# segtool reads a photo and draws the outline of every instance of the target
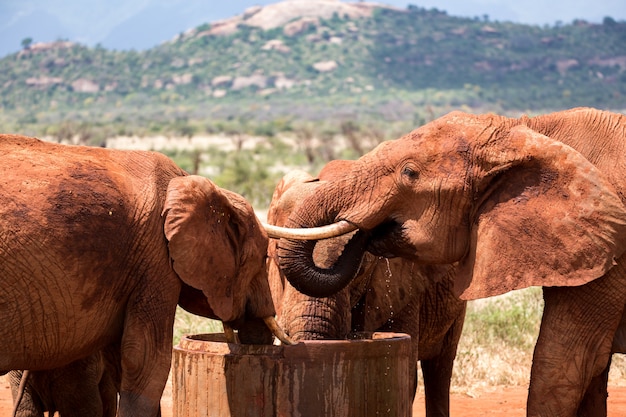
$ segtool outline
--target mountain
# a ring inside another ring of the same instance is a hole
[[[513,113],[545,111],[582,105],[623,110],[626,93],[626,24],[606,17],[601,25],[578,20],[571,24],[543,27],[450,16],[442,11],[411,6],[403,10],[367,2],[345,3],[330,0],[290,1],[250,8],[234,18],[198,25],[165,43],[143,51],[120,51],[65,41],[34,45],[0,59],[0,126],[3,130],[38,131],[69,121],[130,130],[138,126],[147,131],[188,124],[205,129],[221,121],[283,124],[293,120],[379,120],[387,124],[400,120],[415,123],[455,108]],[[144,18],[165,25],[148,13]],[[136,26],[128,20],[127,30]]]

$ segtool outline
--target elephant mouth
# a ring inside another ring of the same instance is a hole
[[[373,255],[388,258],[402,257],[409,258],[417,258],[417,253],[408,238],[407,231],[402,223],[390,219],[383,222],[371,229],[357,228],[363,236],[366,241],[365,246],[365,250]],[[349,233],[335,238],[342,242],[344,248],[355,236],[356,232]],[[310,241],[310,245],[314,247],[318,241]],[[331,265],[337,260],[336,258],[331,261]]]
[[[402,224],[393,220],[389,220],[378,225],[371,231],[367,251],[375,255],[390,258],[398,257],[413,258],[417,257],[415,249],[410,243],[407,237],[406,230]]]
[[[284,344],[289,345],[294,343],[293,341],[276,322],[274,315],[262,318],[257,318],[239,319],[227,322],[223,322],[224,333],[228,342],[233,343],[269,345],[274,343],[274,336]],[[237,334],[233,331],[237,329]]]
[[[304,294],[314,297],[328,297],[344,288],[356,275],[360,269],[364,253],[368,251],[376,256],[416,258],[415,251],[409,243],[408,234],[402,224],[392,220],[383,222],[369,227],[347,220],[344,222],[356,225],[359,230],[350,235],[337,238],[341,241],[338,245],[324,246],[327,253],[334,256],[325,258],[328,263],[317,264],[315,258],[317,240],[304,239],[282,238],[278,246],[278,255],[280,268],[285,277],[295,289]],[[317,224],[329,224],[322,221]]]
[[[239,319],[227,322],[223,322],[224,331],[228,341],[232,343],[253,344],[272,344],[273,338],[270,330],[260,318],[253,319]],[[235,336],[234,330],[238,330]]]

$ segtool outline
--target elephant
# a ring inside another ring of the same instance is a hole
[[[119,416],[156,416],[171,364],[174,319],[177,304],[195,315],[221,320],[229,340],[245,343],[272,343],[272,332],[285,343],[291,343],[276,324],[266,267],[268,237],[249,203],[238,194],[218,187],[207,178],[188,174],[167,157],[157,152],[121,150],[58,144],[19,135],[3,134],[0,138],[1,171],[0,194],[0,327],[0,374],[19,369],[43,371],[61,368],[114,344],[120,345],[120,369]]]
[[[286,281],[280,271],[276,252],[278,241],[271,239],[268,248],[268,264],[270,284],[280,326],[296,341],[310,339],[346,339],[352,331],[390,331],[409,334],[411,338],[411,362],[413,366],[408,370],[413,384],[407,387],[412,397],[416,393],[417,361],[420,360],[424,380],[427,416],[449,416],[449,390],[454,360],[465,317],[466,301],[461,300],[452,293],[453,269],[450,265],[420,265],[412,261],[399,258],[392,259],[366,254],[357,276],[346,288],[327,298],[309,297],[297,291]],[[300,202],[313,193],[325,181],[342,175],[340,165],[333,161],[325,166],[316,179],[304,171],[293,171],[284,176],[276,187],[268,212],[268,223],[282,227],[292,211],[297,210]],[[331,265],[345,241],[340,238],[322,240],[316,251],[316,264],[321,265]]]
[[[531,286],[543,286],[544,310],[533,356],[527,405],[527,416],[561,416],[592,415],[596,412],[586,395],[598,395],[588,390],[607,369],[615,335],[623,315],[626,298],[626,145],[626,116],[591,108],[575,108],[531,117],[511,118],[494,114],[471,114],[455,110],[395,140],[385,142],[355,161],[345,162],[344,176],[319,186],[290,216],[285,226],[304,234],[306,228],[334,224],[356,232],[335,264],[325,269],[314,264],[312,253],[317,241],[294,235],[280,239],[278,253],[282,273],[296,289],[311,296],[324,297],[337,293],[351,281],[359,269],[364,251],[381,256],[400,256],[427,265],[455,264],[455,293],[465,300],[488,297]]]
[[[51,417],[57,411],[62,417],[83,416],[106,417],[115,417],[117,412],[117,397],[120,387],[119,346],[112,346],[57,369],[37,371],[22,371],[14,370],[9,372],[9,381],[15,406],[14,417],[43,417],[46,410]]]

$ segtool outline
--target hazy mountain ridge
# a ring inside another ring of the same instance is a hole
[[[272,118],[289,116],[315,119],[340,112],[377,114],[383,117],[405,117],[426,106],[492,109],[508,111],[559,108],[587,105],[605,108],[623,108],[626,91],[626,23],[606,18],[603,24],[589,24],[583,21],[556,27],[542,27],[449,16],[444,12],[411,6],[402,10],[369,3],[342,3],[331,0],[302,1],[294,0],[250,9],[231,19],[201,25],[147,51],[115,51],[68,42],[35,44],[0,60],[0,123],[38,124],[71,117],[96,121],[161,118],[170,120],[235,117],[243,105],[256,109],[250,117]]]

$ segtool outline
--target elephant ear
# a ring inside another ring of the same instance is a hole
[[[280,226],[284,226],[289,215],[293,211],[295,206],[308,194],[309,186],[304,184],[315,183],[316,179],[306,172],[299,170],[293,170],[288,173],[280,180],[275,189],[272,198],[268,211],[267,219],[270,224]]]
[[[174,270],[184,283],[198,290],[202,291],[214,313],[224,322],[235,318],[238,301],[233,298],[237,296],[234,280],[238,272],[239,257],[238,248],[239,235],[238,224],[231,202],[223,190],[204,177],[193,176],[175,177],[169,182],[163,213],[165,218],[164,227],[165,236],[168,241],[168,249]]]
[[[461,262],[455,290],[464,300],[487,297],[531,286],[577,286],[599,278],[615,265],[615,260],[626,248],[626,209],[612,186],[598,169],[579,153],[567,145],[540,134],[525,126],[517,126],[510,131],[506,145],[490,145],[489,152],[497,160],[490,161],[491,169],[479,194],[482,198],[472,219],[471,241],[468,255]]]

